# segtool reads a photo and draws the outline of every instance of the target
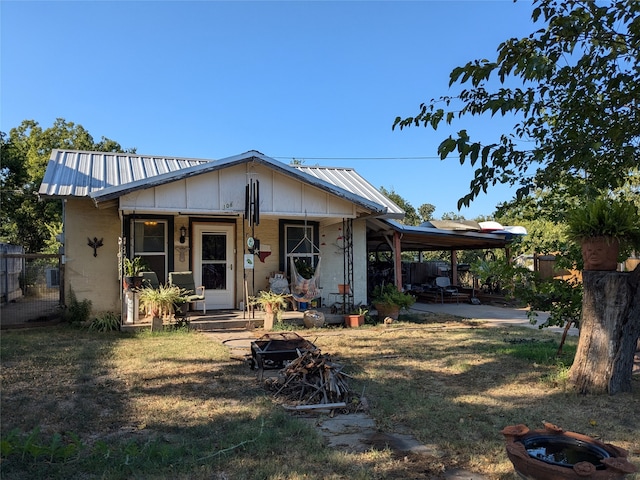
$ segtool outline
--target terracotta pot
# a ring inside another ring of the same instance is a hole
[[[505,427],[501,432],[505,436],[507,456],[521,478],[531,480],[580,480],[588,478],[594,480],[611,480],[620,479],[637,470],[627,459],[628,453],[624,450],[610,444],[606,444],[587,436],[572,432],[566,432],[553,424],[545,423],[545,428],[540,430],[530,430],[522,424]]]
[[[344,315],[344,322],[346,327],[351,328],[356,328],[361,326],[364,325],[364,315],[350,314],[346,315]]]
[[[350,292],[350,285],[346,284],[338,284],[338,291],[340,295],[348,295]]]
[[[581,243],[584,266],[584,270],[609,271],[615,271],[617,268],[617,259],[620,247],[618,239],[610,237],[590,237],[582,240]]]
[[[392,318],[394,320],[398,320],[400,308],[396,305],[388,304],[375,304],[374,307],[378,313],[378,317],[381,319],[388,317]]]

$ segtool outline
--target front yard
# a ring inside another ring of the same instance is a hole
[[[262,388],[248,364],[231,358],[227,347],[204,334],[184,331],[134,334],[89,332],[64,326],[3,332],[1,346],[2,478],[29,479],[153,478],[158,479],[436,479],[447,469],[462,468],[501,480],[517,478],[505,454],[501,428],[521,422],[538,429],[544,420],[595,437],[631,451],[630,460],[640,467],[640,376],[634,376],[634,392],[613,397],[578,396],[567,389],[563,380],[575,350],[575,339],[570,339],[562,359],[554,359],[558,335],[524,328],[490,328],[453,318],[429,314],[402,318],[391,326],[369,325],[356,329],[336,328],[298,331],[339,362],[353,378],[353,390],[364,395],[380,432],[406,431],[443,453],[435,456],[398,456],[388,447],[357,453],[327,448],[314,428],[282,409],[281,400]]]

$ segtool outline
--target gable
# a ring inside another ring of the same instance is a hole
[[[245,192],[248,179],[259,182],[260,215],[291,216],[313,216],[345,218],[354,218],[358,213],[353,203],[319,187],[307,184],[262,165],[239,164],[226,168],[176,180],[172,182],[124,194],[119,198],[120,208],[124,213],[147,213],[158,212],[187,214],[242,215],[245,209]]]

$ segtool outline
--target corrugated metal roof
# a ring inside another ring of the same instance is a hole
[[[44,196],[57,197],[76,196],[81,197],[113,187],[117,188],[138,181],[143,181],[166,173],[180,171],[190,167],[210,162],[210,160],[165,157],[119,153],[61,150],[52,150],[52,153],[38,194]]]
[[[304,170],[290,166],[255,151],[249,151],[242,154],[218,160],[193,159],[119,153],[93,152],[62,150],[53,150],[40,190],[39,195],[49,197],[88,196],[99,202],[111,200],[130,192],[172,182],[189,176],[201,174],[249,161],[258,162],[269,166],[283,174],[291,176],[360,205],[377,214],[391,213],[391,217],[397,218],[405,213],[351,169],[345,169],[341,175],[331,174],[321,167],[308,167]]]
[[[400,207],[388,198],[361,176],[353,168],[339,167],[328,167],[296,165],[293,167],[300,171],[333,184],[353,193],[385,206],[388,212],[386,217],[391,218],[404,218],[405,212]]]

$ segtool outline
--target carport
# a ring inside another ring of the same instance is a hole
[[[514,238],[524,233],[516,234],[506,229],[498,230],[483,230],[481,223],[470,221],[434,221],[426,222],[420,226],[410,226],[404,225],[394,220],[377,218],[368,220],[367,225],[367,247],[368,253],[388,252],[391,256],[393,265],[393,274],[394,282],[398,288],[402,289],[402,267],[401,252],[420,252],[446,250],[450,251],[451,256],[452,284],[458,284],[457,251],[462,250],[479,250],[505,248],[507,259],[510,255],[509,247]]]

